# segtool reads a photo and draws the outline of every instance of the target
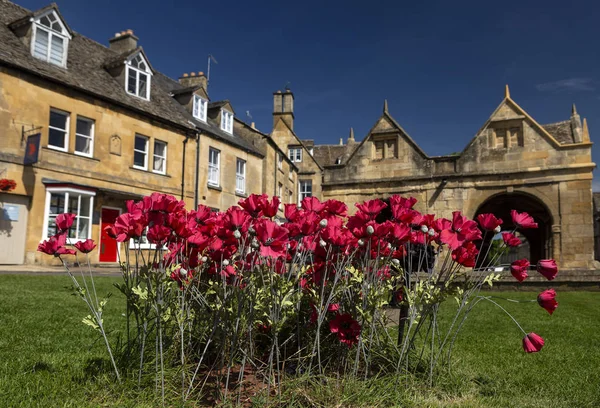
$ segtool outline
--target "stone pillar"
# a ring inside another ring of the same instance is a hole
[[[553,259],[557,261],[560,268],[561,264],[561,224],[552,225],[552,253],[551,255]]]

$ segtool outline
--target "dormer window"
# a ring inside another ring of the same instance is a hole
[[[194,95],[193,106],[193,115],[195,118],[200,120],[206,122],[207,114],[207,107],[208,103],[206,99],[204,99],[197,95]]]
[[[230,112],[225,110],[221,110],[221,129],[228,133],[232,134],[233,132],[233,113]]]
[[[71,37],[66,28],[53,10],[45,14],[40,16],[33,21],[33,31],[31,48],[33,56],[37,58],[62,67],[66,67],[68,42]]]
[[[147,63],[141,53],[138,53],[126,62],[126,84],[125,84],[127,93],[147,100],[150,100],[150,88],[151,72]]]

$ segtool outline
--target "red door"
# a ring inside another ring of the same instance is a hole
[[[115,221],[120,214],[120,210],[107,208],[102,208],[101,217],[101,232],[100,247],[99,262],[117,262],[118,258],[118,248],[116,240],[108,236],[105,230],[106,226],[114,224]]]

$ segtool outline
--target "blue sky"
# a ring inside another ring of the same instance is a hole
[[[329,1],[158,1],[154,0],[104,1],[56,0],[61,12],[73,30],[104,44],[118,31],[133,29],[155,69],[175,78],[185,72],[206,70],[207,54],[213,54],[219,62],[211,68],[210,97],[214,100],[230,98],[238,116],[245,120],[248,110],[259,129],[269,132],[272,124],[272,93],[289,83],[295,95],[296,131],[302,138],[313,138],[318,143],[337,143],[354,126],[356,139],[362,139],[380,115],[384,99],[388,99],[390,113],[429,155],[440,155],[462,150],[503,98],[504,84],[510,84],[511,96],[539,122],[544,124],[568,119],[572,103],[576,103],[580,115],[588,119],[592,141],[600,134],[600,53],[596,51],[600,30],[600,2],[554,1],[477,2]],[[16,0],[19,4],[32,10],[47,5],[45,0]],[[594,146],[594,158],[598,157],[600,146]]]

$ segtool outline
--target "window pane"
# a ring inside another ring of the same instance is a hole
[[[50,126],[57,128],[63,129],[64,130],[66,129],[67,115],[54,111],[50,110]]]
[[[82,135],[91,136],[92,130],[92,126],[93,122],[88,120],[78,118],[77,120],[76,127],[76,131],[77,133]]]
[[[155,156],[154,159],[153,170],[159,172],[165,172],[164,167],[164,159],[160,157]]]
[[[49,28],[51,28],[52,23],[51,22],[49,16],[52,16],[50,15],[46,16],[45,16],[40,19],[40,24],[45,26]]]
[[[57,234],[58,230],[56,226],[55,220],[56,216],[50,216],[48,221],[47,236],[49,237]]]
[[[146,151],[147,141],[147,139],[142,137],[136,136],[135,139],[135,150]]]
[[[89,138],[78,135],[76,135],[75,151],[86,154],[90,154],[91,152],[91,139]]]
[[[64,49],[64,40],[56,35],[51,35],[50,62],[59,65],[63,65]]]
[[[134,165],[138,166],[139,167],[145,167],[145,154],[137,151],[136,151],[134,153]]]
[[[79,221],[79,227],[77,233],[77,238],[82,239],[86,239],[89,237],[90,225],[90,219],[88,218],[80,218]]]
[[[147,90],[148,74],[138,73],[139,79],[138,97],[139,96],[145,98],[147,97]]]
[[[63,193],[52,193],[51,195],[50,206],[50,213],[53,214],[57,214],[62,213],[64,212],[65,202],[65,194]]]
[[[164,157],[165,155],[166,144],[161,142],[156,141],[154,145],[154,154],[157,156]]]
[[[49,33],[42,29],[36,29],[35,40],[33,54],[35,57],[40,58],[46,60],[47,58],[48,49]]]
[[[137,89],[136,85],[137,79],[136,71],[132,69],[128,69],[128,84],[127,88],[128,92],[132,93],[133,94],[137,94],[136,89]]]
[[[50,128],[49,131],[49,139],[48,144],[52,146],[63,148],[65,148],[65,132],[57,130]]]
[[[78,215],[84,216],[85,217],[89,217],[90,213],[90,205],[91,197],[83,196],[81,196],[80,208],[79,209]],[[74,208],[71,212],[75,212]]]

